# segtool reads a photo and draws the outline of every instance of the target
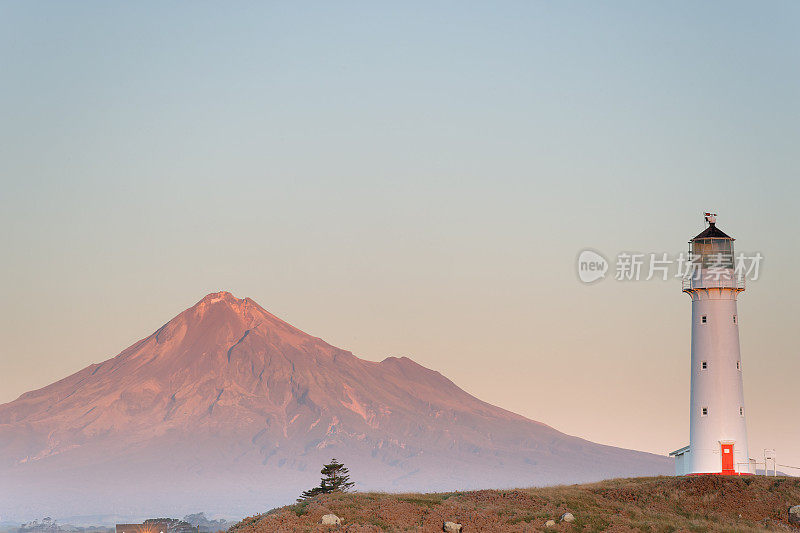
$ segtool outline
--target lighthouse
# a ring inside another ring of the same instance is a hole
[[[726,475],[751,474],[747,440],[739,335],[740,320],[737,311],[737,296],[745,290],[744,279],[738,275],[735,267],[733,239],[717,227],[715,214],[705,213],[707,228],[690,240],[690,267],[683,281],[682,291],[691,298],[691,374],[690,397],[690,445],[670,453],[675,459],[676,475],[699,474],[715,474]]]

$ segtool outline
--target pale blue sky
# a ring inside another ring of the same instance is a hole
[[[800,4],[793,2],[483,2],[206,3],[0,2],[0,203],[3,297],[0,301],[0,402],[117,353],[211,291],[226,289],[253,299],[293,324],[368,359],[407,354],[485,400],[593,440],[664,453],[688,443],[689,302],[675,283],[580,285],[573,264],[584,246],[612,255],[624,250],[678,252],[701,227],[700,211],[712,209],[742,250],[765,254],[763,278],[746,292],[740,303],[745,381],[752,448],[773,446],[800,466],[800,429],[786,421],[797,411],[798,340],[797,211],[800,133]]]

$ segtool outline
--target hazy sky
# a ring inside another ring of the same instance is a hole
[[[0,277],[0,403],[116,354],[210,292],[224,289],[254,300],[299,328],[370,360],[403,354],[441,372],[479,398],[598,442],[664,453],[688,444],[690,302],[676,281],[579,283],[575,270],[576,255],[587,246],[612,257],[622,251],[678,253],[702,227],[701,211],[714,210],[740,251],[759,251],[765,256],[761,279],[750,284],[739,305],[751,455],[768,446],[777,448],[780,462],[800,466],[800,409],[798,197],[800,193],[800,4],[793,2],[366,2],[204,3],[0,2]]]

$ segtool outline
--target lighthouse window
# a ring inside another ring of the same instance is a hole
[[[702,369],[705,370],[708,368],[708,364],[707,361],[702,361],[701,366]]]
[[[740,407],[739,409],[739,413],[741,417],[742,416],[744,415],[743,408],[744,407]]]
[[[737,323],[737,316],[735,315],[733,315],[733,323]]]
[[[707,416],[708,414],[708,409],[707,407],[703,407],[702,410],[702,416]]]
[[[707,315],[703,315],[701,318],[701,322],[704,324],[707,323]]]
[[[737,361],[736,366],[737,370],[741,370],[741,362],[739,361]]]

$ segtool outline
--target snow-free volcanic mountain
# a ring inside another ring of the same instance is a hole
[[[0,517],[26,519],[48,515],[178,516],[198,510],[235,517],[255,513],[292,500],[300,491],[317,483],[321,464],[334,456],[347,463],[360,489],[417,490],[520,486],[587,481],[610,477],[670,473],[672,466],[666,457],[595,444],[478,400],[438,373],[405,358],[389,357],[380,362],[366,361],[303,332],[277,318],[252,301],[223,292],[211,294],[117,356],[0,406]]]

